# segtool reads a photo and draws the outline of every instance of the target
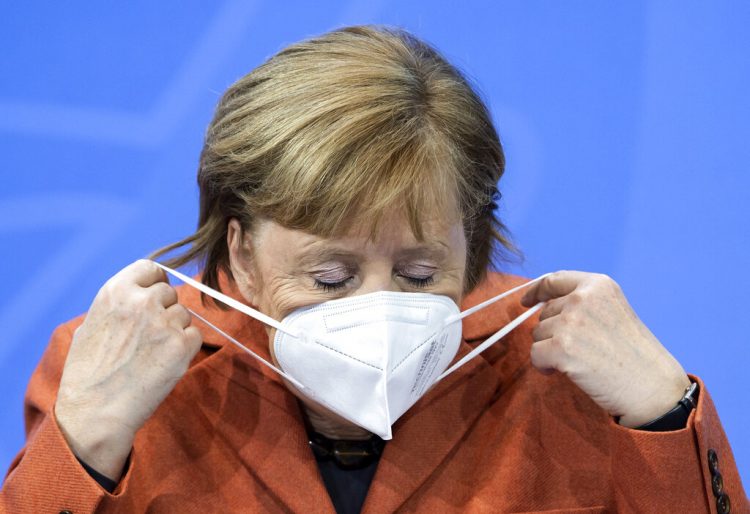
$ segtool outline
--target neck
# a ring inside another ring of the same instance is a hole
[[[343,419],[335,419],[328,415],[318,412],[307,405],[303,404],[303,409],[308,420],[314,431],[332,440],[367,440],[373,435],[368,431]]]

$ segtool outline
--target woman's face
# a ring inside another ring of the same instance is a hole
[[[371,238],[368,225],[355,226],[346,236],[326,239],[297,230],[291,230],[269,220],[259,221],[252,231],[243,233],[237,220],[230,220],[228,234],[231,268],[239,290],[248,302],[279,321],[296,309],[330,300],[381,291],[424,292],[447,296],[459,305],[463,289],[466,259],[466,241],[461,223],[434,219],[423,222],[423,242],[415,238],[405,217],[395,215],[383,219],[378,234]],[[272,359],[277,364],[272,345],[275,329],[268,327],[269,343]],[[320,407],[310,405],[308,400],[298,395],[305,404],[320,411]]]

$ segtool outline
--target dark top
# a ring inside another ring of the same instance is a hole
[[[314,431],[308,426],[309,443],[315,457],[321,476],[334,506],[337,514],[358,514],[361,510],[377,468],[385,443],[380,437],[373,435],[369,439],[361,441],[332,440]]]
[[[360,469],[341,469],[334,461],[318,461],[318,466],[324,483],[334,506],[337,514],[359,514],[361,510],[379,462],[379,457]]]

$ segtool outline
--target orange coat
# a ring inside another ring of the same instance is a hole
[[[530,366],[529,355],[533,322],[529,321],[438,385],[394,425],[394,437],[386,446],[364,506],[363,512],[672,512],[717,512],[707,454],[713,448],[734,513],[750,512],[735,462],[710,396],[702,383],[698,408],[691,415],[686,429],[661,434],[622,428],[562,374],[542,375]],[[51,413],[67,350],[81,317],[59,326],[30,382],[26,400],[27,445],[11,465],[0,495],[0,511],[9,513],[96,512],[202,513],[209,512],[330,512],[334,511],[308,445],[299,404],[272,372],[201,325],[205,343],[187,373],[136,436],[129,469],[113,495],[106,492],[83,470],[69,449]],[[264,356],[268,356],[267,339],[261,324],[238,312],[203,307],[195,290],[179,287],[180,302],[196,310]],[[524,310],[516,297],[503,300],[464,321],[462,354]],[[492,273],[465,301],[465,308],[523,281],[517,277]]]

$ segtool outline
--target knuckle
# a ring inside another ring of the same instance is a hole
[[[198,328],[193,326],[191,326],[184,330],[186,337],[191,345],[199,347],[203,343],[202,335]]]
[[[152,306],[152,300],[149,294],[144,290],[134,290],[117,302],[115,309],[126,315],[131,315],[140,312],[149,311]]]
[[[183,359],[187,353],[186,337],[183,330],[176,329],[172,329],[173,337],[170,338],[170,345],[173,352]]]
[[[542,309],[539,314],[540,319],[543,320],[551,316],[553,311],[553,307],[549,304],[551,303],[549,301]]]
[[[129,301],[133,306],[141,308],[147,307],[150,304],[151,298],[150,294],[144,289],[139,289],[132,292],[128,297]]]
[[[116,275],[109,279],[102,285],[97,294],[97,296],[108,297],[116,295],[120,287],[120,282],[119,277]]]
[[[161,271],[154,262],[147,259],[139,259],[132,265],[137,274],[141,276],[146,276]]]
[[[567,326],[572,326],[577,325],[579,321],[579,317],[575,310],[565,310],[560,313],[560,318],[562,323]]]
[[[174,330],[174,337],[170,338],[170,353],[174,356],[176,360],[182,362],[190,360],[196,351],[196,346],[200,338],[200,334],[195,334],[189,328],[184,330]]]
[[[532,344],[530,350],[530,355],[532,363],[539,364],[542,358],[543,350],[538,344]]]
[[[111,287],[108,281],[100,288],[95,296],[93,301],[93,305],[100,304],[108,302],[111,296]]]
[[[182,337],[179,330],[173,327],[165,326],[159,328],[160,336],[158,337],[159,343],[158,352],[162,358],[166,358],[167,362],[172,363],[181,360],[184,350],[184,346],[182,343]]]
[[[191,314],[187,309],[183,308],[182,309],[182,310],[186,326],[187,325],[191,325],[192,321],[193,318]]]
[[[190,324],[192,318],[189,312],[182,306],[178,304],[174,304],[176,305],[173,309],[173,319],[175,320],[185,327]]]
[[[611,290],[615,289],[619,287],[613,278],[606,274],[595,274],[595,281],[598,286],[606,290]]]
[[[567,336],[563,334],[556,334],[552,339],[551,344],[557,348],[562,354],[570,356],[573,351],[573,347],[571,339]]]
[[[152,271],[155,266],[155,264],[151,261],[147,259],[137,259],[133,264],[133,266],[137,269],[147,271]]]

